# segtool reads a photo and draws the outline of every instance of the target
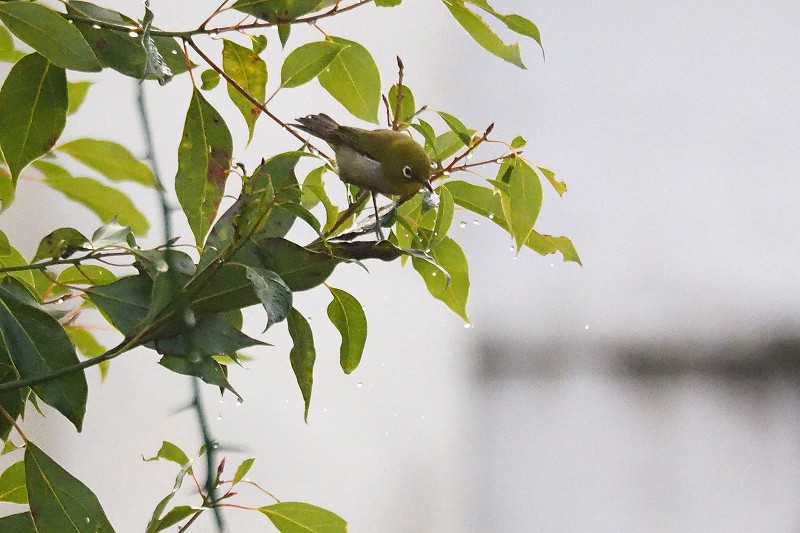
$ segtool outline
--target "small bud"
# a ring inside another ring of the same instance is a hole
[[[490,134],[494,127],[494,123],[491,123],[487,128],[484,134],[488,136]]]

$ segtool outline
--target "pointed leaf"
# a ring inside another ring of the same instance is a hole
[[[81,34],[74,26],[53,10],[42,5],[19,1],[0,3],[0,18],[12,33],[56,65],[64,69],[94,72],[102,70],[102,66]]]
[[[303,15],[316,11],[322,0],[239,0],[231,6],[231,8],[256,17],[267,22],[273,23],[280,22],[289,22]]]
[[[323,88],[349,111],[355,117],[377,124],[381,97],[381,83],[378,68],[369,51],[359,43],[338,37],[329,36],[327,40],[346,47],[332,60],[326,69],[319,74],[318,79]]]
[[[59,283],[78,285],[101,285],[111,283],[117,280],[116,275],[106,268],[98,265],[83,265],[79,266],[73,265],[60,272],[57,279]]]
[[[13,464],[0,474],[0,502],[6,502],[24,504],[28,503],[25,475],[25,466],[23,460]]]
[[[94,286],[85,290],[91,302],[108,318],[112,325],[125,335],[134,329],[134,327],[146,317],[150,306],[150,300],[153,284],[152,278],[144,274],[120,278],[115,282],[105,285]]]
[[[280,40],[282,49],[285,48],[287,42],[290,35],[291,29],[291,24],[278,24],[278,28],[279,40]]]
[[[214,355],[233,354],[244,348],[267,344],[259,340],[251,338],[232,325],[219,314],[205,316],[199,320],[196,325],[187,332],[172,338],[163,339],[156,341],[155,345],[158,352],[167,355],[176,355],[184,357],[202,357]]]
[[[172,371],[183,375],[192,376],[199,378],[206,383],[213,385],[229,391],[235,395],[241,400],[241,397],[235,390],[229,382],[221,364],[210,357],[201,357],[196,360],[186,357],[171,355],[165,355],[159,360],[159,364]]]
[[[76,112],[82,105],[88,93],[89,88],[92,86],[92,82],[84,81],[79,82],[68,82],[68,109],[67,114],[70,115]]]
[[[254,463],[255,458],[248,458],[241,463],[237,469],[235,474],[232,480],[231,487],[237,484],[243,479],[244,479]]]
[[[58,139],[65,126],[68,100],[65,70],[54,65],[42,56],[35,53],[24,57],[13,66],[0,91],[0,145],[14,183],[22,171],[28,164],[49,152]]]
[[[412,263],[416,271],[420,273],[431,295],[443,302],[466,322],[470,323],[466,310],[469,288],[468,266],[466,257],[458,244],[448,236],[441,241],[429,252],[437,263],[449,273],[451,279],[448,283],[438,270],[429,263],[421,260],[416,257],[412,257]]]
[[[486,0],[465,0],[468,2],[479,7],[496,18],[501,21],[511,30],[521,35],[529,37],[536,41],[542,47],[540,33],[536,25],[531,21],[517,14],[502,15],[493,9]]]
[[[176,193],[193,233],[197,244],[202,244],[214,218],[223,195],[232,157],[232,139],[224,120],[214,108],[207,102],[198,89],[194,89],[191,99],[178,152],[178,169],[175,181]]]
[[[164,515],[157,523],[147,529],[147,533],[157,533],[179,523],[190,516],[203,511],[203,508],[196,508],[185,505],[181,505],[173,508]]]
[[[181,467],[188,465],[190,461],[187,455],[180,447],[169,441],[162,441],[162,445],[156,455],[150,458],[145,458],[144,461],[148,462],[162,459],[173,462]]]
[[[1,229],[0,231],[0,256],[5,256],[11,254],[12,248],[6,235]]]
[[[293,307],[288,316],[288,330],[293,342],[293,346],[290,352],[290,361],[304,400],[305,407],[304,412],[304,420],[307,421],[310,404],[313,381],[313,369],[316,356],[312,331],[306,319]]]
[[[84,138],[80,138],[58,146],[56,150],[66,153],[90,168],[102,174],[112,181],[132,181],[150,187],[156,187],[156,180],[149,166],[137,159],[127,148],[113,141]]]
[[[251,96],[259,102],[264,102],[267,79],[267,67],[265,62],[251,49],[223,38],[223,70],[243,89]],[[228,83],[227,87],[229,97],[242,114],[249,130],[248,144],[252,139],[256,121],[261,113],[261,109],[246,98],[236,89]]]
[[[25,470],[30,508],[38,533],[63,533],[69,531],[84,533],[113,533],[114,531],[94,493],[81,482],[70,474],[32,443],[27,442],[25,454]]]
[[[400,124],[408,123],[414,115],[416,111],[416,106],[413,94],[407,86],[403,85],[398,92],[398,85],[394,84],[391,88],[387,97],[393,117],[396,117],[396,121]],[[398,109],[398,94],[402,95],[399,101],[400,105]]]
[[[0,288],[0,341],[4,346],[3,350],[9,355],[20,378],[34,378],[46,376],[57,370],[77,364],[78,360],[73,346],[61,325],[49,314],[19,299],[6,285],[2,284]],[[83,371],[77,371],[55,379],[51,380],[32,387],[37,396],[64,415],[80,431],[85,410],[88,389]]]
[[[277,529],[282,533],[347,533],[347,522],[334,513],[310,504],[298,502],[281,502],[276,504],[259,508],[258,511],[266,515]]]
[[[436,212],[436,219],[431,234],[431,239],[427,246],[431,247],[435,246],[445,238],[453,220],[454,212],[454,201],[448,189],[441,187],[436,190],[439,194],[439,205]]]
[[[311,81],[327,68],[340,53],[344,50],[345,46],[329,41],[319,41],[305,44],[292,51],[285,59],[281,71],[281,87],[296,87]]]
[[[0,213],[9,207],[14,200],[15,196],[15,182],[6,169],[0,166]],[[0,163],[2,163],[2,147],[0,147]]]
[[[121,225],[115,215],[106,223],[97,229],[93,234],[91,240],[92,246],[97,249],[107,246],[114,245],[125,244],[131,231],[131,227]]]
[[[538,169],[545,177],[558,194],[561,196],[566,192],[567,188],[566,184],[563,182],[555,179],[555,173],[548,169],[541,167],[537,167]]]
[[[206,91],[214,89],[219,83],[221,79],[220,74],[216,71],[212,69],[205,69],[201,74],[201,89]]]
[[[541,183],[534,169],[522,159],[518,159],[514,165],[510,177],[508,194],[502,193],[501,198],[501,204],[506,221],[509,226],[509,230],[516,243],[517,253],[526,242],[541,209],[543,194]]]
[[[507,45],[497,36],[481,17],[476,14],[465,7],[463,0],[443,0],[445,5],[456,20],[470,35],[479,45],[489,52],[521,68],[526,68],[521,59],[519,44]]]
[[[15,63],[17,61],[25,55],[24,53],[15,49],[13,40],[10,33],[4,27],[0,26],[0,61]]]
[[[21,513],[0,517],[0,531],[12,533],[38,533],[35,526],[30,512]]]
[[[461,142],[465,146],[469,146],[471,139],[473,130],[469,130],[458,118],[450,114],[441,111],[436,113],[438,113],[448,126],[458,137]]]
[[[307,154],[295,152],[288,152],[274,156],[259,166],[254,172],[251,178],[251,184],[254,189],[272,188],[276,203],[270,211],[263,228],[259,231],[259,235],[271,237],[282,237],[286,235],[291,227],[297,215],[290,210],[284,208],[285,204],[299,203],[301,199],[301,191],[295,172],[295,168],[300,157]]]
[[[261,267],[245,266],[247,278],[250,280],[257,295],[268,316],[268,320],[265,331],[272,325],[285,319],[292,307],[292,292],[282,279],[276,273]]]
[[[366,316],[361,305],[356,298],[345,291],[328,286],[333,298],[327,309],[327,313],[329,318],[339,332],[342,338],[340,350],[340,365],[345,373],[349,374],[355,370],[360,362],[362,356],[367,334],[367,325]]]

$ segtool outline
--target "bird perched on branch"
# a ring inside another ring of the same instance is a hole
[[[340,125],[326,114],[316,114],[297,119],[298,123],[293,126],[325,141],[334,151],[340,179],[347,183],[357,185],[371,192],[376,219],[375,229],[378,240],[383,240],[377,206],[376,194],[380,193],[388,196],[414,194],[423,187],[433,194],[433,189],[430,183],[431,163],[423,148],[408,135],[397,131],[386,129],[369,130]]]

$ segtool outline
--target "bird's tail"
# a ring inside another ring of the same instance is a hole
[[[337,132],[340,126],[337,122],[327,115],[322,113],[295,119],[299,123],[291,125],[327,142],[335,141]]]

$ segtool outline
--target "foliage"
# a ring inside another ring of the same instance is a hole
[[[457,209],[469,210],[494,222],[513,237],[518,252],[525,246],[541,254],[561,253],[565,261],[581,262],[569,238],[541,234],[534,229],[543,199],[542,177],[562,196],[566,188],[551,172],[522,157],[523,137],[506,142],[491,137],[492,125],[475,131],[451,113],[427,111],[403,80],[404,65],[398,57],[398,81],[386,88],[370,51],[348,38],[328,35],[318,41],[292,44],[291,29],[295,24],[318,24],[357,8],[397,6],[402,0],[243,0],[223,2],[199,27],[186,32],[156,29],[148,6],[140,20],[89,2],[69,0],[60,12],[41,2],[0,1],[0,61],[12,64],[0,90],[0,208],[8,210],[23,179],[31,178],[93,211],[103,223],[88,237],[73,227],[59,227],[41,239],[35,256],[28,262],[0,229],[0,436],[13,453],[12,434],[21,437],[25,455],[0,474],[0,501],[27,506],[23,512],[0,518],[0,531],[114,531],[94,494],[26,437],[20,425],[25,409],[44,401],[81,430],[88,393],[85,370],[142,346],[159,352],[164,369],[194,377],[239,396],[227,376],[227,364],[238,361],[240,349],[266,343],[241,332],[241,309],[259,304],[265,310],[265,332],[285,322],[294,344],[289,356],[304,402],[304,417],[309,417],[316,351],[311,327],[293,302],[293,293],[322,286],[337,266],[375,259],[406,264],[408,257],[431,294],[468,323],[467,304],[470,283],[467,259],[459,244],[447,234]],[[74,72],[91,73],[107,69],[137,79],[166,83],[179,74],[191,76],[192,90],[178,150],[174,189],[193,235],[192,246],[171,234],[166,219],[163,245],[143,249],[137,241],[152,225],[118,184],[123,181],[156,190],[164,203],[164,188],[151,160],[141,161],[121,144],[93,138],[60,139],[68,117],[79,109],[93,81],[72,81]],[[397,198],[381,215],[380,224],[391,230],[388,240],[370,241],[374,219],[355,225],[369,194],[353,188],[354,200],[346,206],[335,205],[327,191],[337,185],[332,160],[274,112],[275,94],[315,80],[355,118],[378,124],[383,102],[387,126],[416,135],[435,164],[432,179],[439,201],[418,196]],[[192,459],[176,445],[165,442],[153,460],[169,460],[180,466],[173,488],[155,508],[146,530],[153,533],[180,524],[183,532],[205,511],[213,510],[221,527],[221,511],[241,486],[254,487],[276,502],[256,508],[280,531],[345,532],[346,522],[333,513],[306,503],[281,502],[245,477],[255,459],[245,460],[230,478],[224,477],[225,459],[216,462],[214,444],[204,431],[205,446]],[[266,116],[303,144],[300,151],[272,155],[251,172],[234,165],[234,146],[227,120],[203,95],[221,82],[247,126],[249,144],[258,120]],[[445,8],[483,49],[523,69],[519,44],[507,44],[480,15],[498,20],[507,30],[542,44],[535,24],[518,14],[499,14],[484,0],[442,0]],[[328,285],[328,317],[341,336],[340,361],[344,373],[354,372],[361,360],[367,336],[367,318],[355,295]],[[82,311],[93,306],[124,338],[110,350],[101,346],[86,326]],[[271,31],[276,31],[282,48],[288,48],[278,76],[270,77],[262,54]],[[187,474],[202,488],[197,506],[172,504]],[[295,243],[286,236],[298,219],[319,235],[311,242]],[[238,198],[223,214],[218,213],[226,186],[231,179],[242,186]],[[493,178],[454,179],[456,172],[476,170],[487,165],[498,167]],[[311,157],[320,163],[300,182],[297,163]],[[93,175],[76,177],[63,166],[77,162]],[[238,13],[235,25],[213,25],[228,12]],[[206,482],[197,480],[195,461],[206,460]],[[477,162],[471,158],[492,148],[500,149]],[[270,78],[278,85],[271,97],[265,92]]]

